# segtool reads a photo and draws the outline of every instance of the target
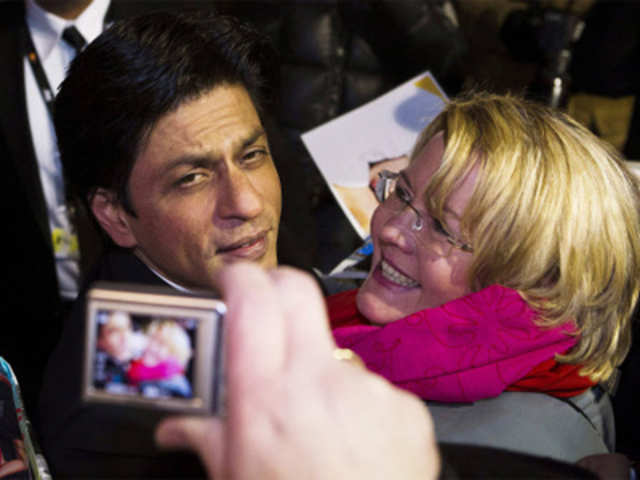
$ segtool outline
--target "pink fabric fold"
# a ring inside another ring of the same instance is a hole
[[[173,358],[170,358],[162,362],[152,366],[146,364],[139,360],[133,360],[131,363],[127,373],[128,378],[131,383],[136,384],[147,381],[154,381],[168,379],[175,375],[182,374],[184,371],[183,367]]]
[[[533,323],[537,315],[520,296],[517,291],[498,285],[494,285],[436,308],[426,309],[384,326],[358,325],[338,327],[333,330],[334,338],[339,346],[352,349],[362,357],[368,368],[380,374],[398,386],[414,393],[425,399],[446,402],[470,402],[499,395],[510,385],[518,381],[541,362],[554,358],[555,354],[565,352],[575,345],[577,338],[569,334],[576,329],[572,322],[553,328],[542,328]]]

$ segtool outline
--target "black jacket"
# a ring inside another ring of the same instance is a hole
[[[44,364],[59,333],[62,303],[59,296],[46,207],[28,121],[25,94],[23,63],[25,51],[24,38],[25,25],[23,2],[0,2],[0,159],[3,173],[0,179],[0,213],[4,226],[0,242],[0,248],[4,255],[3,269],[0,278],[0,315],[2,319],[2,334],[0,338],[0,354],[10,362],[20,380],[27,409],[33,406]]]
[[[43,450],[54,478],[148,478],[153,477],[184,478],[204,476],[199,460],[194,456],[187,454],[166,453],[158,451],[153,444],[153,421],[137,412],[126,408],[111,408],[107,406],[85,405],[81,399],[81,389],[84,361],[85,317],[85,288],[74,305],[71,316],[67,318],[60,342],[53,353],[47,366],[36,423]],[[165,285],[162,281],[131,253],[116,251],[105,255],[90,277],[86,287],[95,281],[123,282],[150,285]]]

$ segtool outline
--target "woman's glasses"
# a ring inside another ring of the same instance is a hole
[[[430,216],[426,220],[424,214],[419,211],[412,203],[412,193],[404,186],[397,181],[403,176],[398,173],[387,170],[384,170],[378,173],[379,179],[374,188],[375,196],[383,207],[396,214],[400,213],[408,207],[415,215],[415,219],[410,228],[415,232],[420,232],[424,230],[426,225],[431,222],[432,227],[431,229],[434,235],[439,235],[454,247],[462,250],[466,252],[473,252],[472,246],[457,239],[448,232],[441,221]]]

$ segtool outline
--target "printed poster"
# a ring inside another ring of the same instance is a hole
[[[349,112],[303,134],[302,139],[337,201],[358,234],[364,239],[369,235],[369,224],[372,214],[378,203],[372,188],[381,169],[400,171],[407,165],[409,153],[419,134],[443,108],[447,97],[430,72],[424,72],[385,94]]]

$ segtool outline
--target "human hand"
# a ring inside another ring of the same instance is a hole
[[[609,454],[595,454],[582,458],[576,464],[598,475],[599,478],[612,480],[615,479],[628,480],[630,477],[631,462],[626,456],[618,453],[613,453]]]
[[[14,439],[14,445],[16,453],[17,454],[19,459],[23,461],[26,465],[28,458],[27,460],[27,455],[23,440],[21,439]]]
[[[344,478],[369,480],[376,478],[428,479],[437,477],[440,462],[430,416],[421,401],[351,362],[337,361],[331,356],[335,347],[328,328],[324,303],[314,281],[306,275],[284,268],[266,272],[253,265],[239,264],[223,269],[219,279],[219,287],[228,306],[226,324],[226,374],[227,414],[226,419],[185,417],[167,419],[155,430],[158,444],[167,448],[187,448],[198,452],[211,478],[254,479]]]

